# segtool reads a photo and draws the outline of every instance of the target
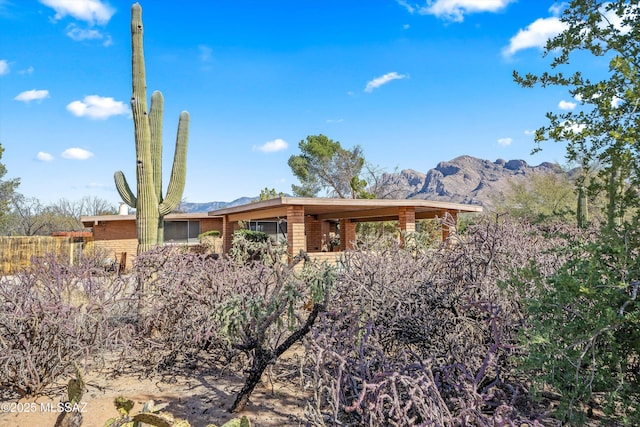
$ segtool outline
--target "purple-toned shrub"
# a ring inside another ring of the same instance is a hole
[[[308,340],[314,396],[307,409],[308,416],[315,425],[349,424],[354,425],[448,426],[453,425],[479,426],[516,425],[528,419],[531,411],[526,402],[526,381],[515,371],[513,360],[521,350],[517,345],[517,335],[524,322],[518,293],[502,284],[516,271],[533,263],[541,271],[552,273],[562,261],[548,251],[557,241],[553,238],[543,238],[540,229],[502,217],[485,217],[468,227],[463,235],[456,235],[435,249],[415,247],[401,249],[393,240],[363,247],[347,255],[343,270],[337,278],[329,309],[321,318]]]
[[[14,276],[7,276],[0,279],[0,387],[17,393],[22,396],[37,395],[62,376],[73,372],[74,362],[84,362],[85,366],[101,350],[105,350],[125,344],[128,329],[126,316],[130,308],[130,301],[127,296],[128,283],[125,279],[113,274],[107,274],[101,269],[93,258],[83,258],[75,265],[69,265],[69,261],[50,256],[32,260],[32,265]]]
[[[307,266],[300,270],[289,264],[281,251],[287,247],[276,248],[267,242],[261,245],[261,254],[256,253],[257,248],[252,246],[252,256],[233,259],[225,256],[218,259],[199,254],[189,253],[180,248],[172,247],[157,248],[139,256],[135,268],[139,282],[143,284],[141,315],[143,353],[148,366],[160,368],[179,363],[197,363],[201,355],[212,356],[225,363],[240,359],[247,377],[230,411],[241,411],[266,367],[273,363],[308,331],[320,312],[324,309],[326,290],[332,279],[330,269],[320,266]],[[310,310],[303,310],[308,302]]]

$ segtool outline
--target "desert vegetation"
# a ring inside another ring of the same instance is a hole
[[[267,368],[276,366],[284,372],[280,378],[298,386],[305,411],[300,422],[312,425],[433,425],[446,426],[549,425],[595,423],[626,426],[638,422],[639,351],[637,287],[637,228],[605,232],[594,226],[586,229],[555,223],[530,224],[502,214],[474,218],[463,231],[439,245],[405,235],[403,248],[394,236],[363,240],[335,266],[309,263],[303,253],[291,264],[283,254],[286,247],[237,234],[233,254],[217,258],[174,246],[158,247],[139,256],[131,275],[121,276],[106,272],[89,257],[74,266],[53,257],[39,260],[18,275],[0,280],[0,364],[4,399],[34,398],[73,376],[76,365],[83,372],[98,372],[102,375],[188,373],[196,366],[215,366],[237,374],[236,400],[227,410],[241,413]],[[282,356],[293,347],[302,356],[298,364],[290,365]]]

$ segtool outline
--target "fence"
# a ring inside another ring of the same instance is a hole
[[[77,261],[82,254],[83,248],[89,240],[85,237],[69,236],[12,236],[10,237],[0,237],[0,274],[12,274],[30,265],[32,257],[40,257],[52,253],[62,257],[68,257],[71,263]]]

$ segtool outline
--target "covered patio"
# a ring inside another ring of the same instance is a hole
[[[233,233],[239,228],[239,221],[286,221],[287,238],[290,256],[294,256],[303,250],[309,253],[321,252],[324,238],[339,224],[340,244],[340,251],[352,249],[356,238],[356,223],[363,222],[397,221],[400,229],[407,232],[416,231],[416,221],[426,219],[444,218],[447,214],[452,216],[455,221],[460,213],[475,213],[482,212],[482,206],[411,199],[349,199],[280,197],[244,205],[220,209],[208,212],[209,216],[222,218],[223,251],[227,253],[231,248]],[[445,226],[442,230],[442,239],[446,239],[451,230]]]

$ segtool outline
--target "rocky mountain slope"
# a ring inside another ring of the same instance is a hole
[[[464,155],[451,160],[438,163],[436,167],[429,170],[425,173],[409,169],[402,170],[398,173],[388,173],[383,175],[383,181],[398,188],[393,197],[400,198],[412,198],[482,205],[487,208],[491,208],[494,200],[509,189],[509,182],[525,179],[537,173],[565,173],[557,164],[545,162],[535,166],[528,165],[524,160],[507,160],[499,159],[494,162]],[[188,203],[181,204],[181,211],[186,212],[205,212],[224,207],[230,207],[255,201],[258,197],[243,197],[230,202]]]
[[[478,204],[490,208],[493,200],[509,189],[509,182],[528,178],[537,173],[565,173],[559,165],[553,163],[545,162],[535,166],[528,165],[524,160],[507,160],[499,159],[494,162],[469,156],[460,156],[449,161],[441,162],[434,168],[424,173],[409,169],[396,174],[390,174],[385,178],[401,188],[399,198],[414,198],[461,203]]]

